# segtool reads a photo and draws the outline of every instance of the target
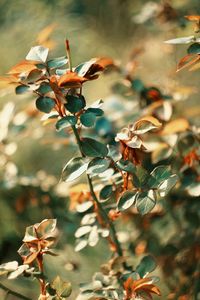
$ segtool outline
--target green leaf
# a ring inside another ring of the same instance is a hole
[[[115,146],[111,145],[108,145],[108,151],[109,149],[108,156],[115,162],[119,161],[122,157],[122,155]]]
[[[55,291],[56,289],[56,293],[58,297],[69,297],[72,291],[72,287],[70,282],[63,281],[59,276],[57,276],[50,285],[51,285],[51,286]]]
[[[62,75],[66,74],[67,70],[68,69],[56,69],[56,75],[62,76]]]
[[[54,108],[55,104],[55,103],[54,99],[47,97],[39,97],[36,101],[36,105],[37,109],[45,113],[50,113],[50,111]]]
[[[134,79],[132,82],[132,88],[137,92],[141,92],[144,88],[144,86],[143,82],[139,79]]]
[[[49,49],[42,46],[34,46],[36,47],[32,47],[26,57],[26,60],[30,60],[42,62],[45,63],[48,55]]]
[[[63,55],[63,57],[54,58],[54,59],[48,61],[47,64],[48,68],[52,69],[57,68],[59,68],[67,64],[68,60],[65,55],[64,57]]]
[[[112,194],[113,191],[112,186],[113,185],[108,185],[104,186],[101,190],[99,195],[100,201],[102,200],[104,201],[108,199],[109,199],[109,198]]]
[[[137,201],[137,208],[138,212],[142,215],[144,215],[148,213],[153,209],[156,204],[156,195],[155,191],[151,190],[147,191],[149,192],[142,192],[138,194]]]
[[[192,46],[191,44],[187,50],[188,54],[200,54],[200,44],[198,43],[193,43]]]
[[[139,273],[140,277],[143,278],[145,277],[150,273],[155,270],[156,266],[156,263],[153,257],[149,255],[144,257],[143,258],[138,266],[137,266],[135,271],[138,273]]]
[[[129,208],[134,204],[136,203],[136,201],[138,193],[135,191],[125,191],[120,198],[117,204],[117,206],[119,211],[123,211]]]
[[[147,170],[140,166],[137,166],[136,169],[135,176],[133,178],[133,182],[136,187],[141,188],[145,187],[149,178],[149,172],[148,174]]]
[[[92,108],[88,108],[86,111],[86,112],[90,112],[94,114],[99,117],[103,115],[104,113],[104,111],[103,110],[99,108],[95,108],[91,107]]]
[[[110,163],[110,161],[108,159],[100,158],[97,157],[95,158],[91,161],[90,162],[88,166],[87,173],[87,174],[94,175],[99,174],[105,171],[109,167]]]
[[[169,169],[169,166],[158,166],[151,172],[150,177],[148,181],[148,184],[150,188],[157,188],[164,180],[168,179],[171,175],[171,173]]]
[[[74,116],[67,116],[65,117],[64,117],[58,120],[55,126],[57,127],[55,128],[59,131],[63,129],[71,126],[76,124],[77,120],[78,119]]]
[[[66,182],[72,181],[76,179],[80,176],[87,170],[88,164],[88,159],[86,158],[78,157],[76,158],[72,158],[64,167],[62,171],[62,180]]]
[[[104,157],[108,154],[108,150],[106,145],[101,143],[101,142],[95,140],[90,138],[83,138],[81,142],[81,147],[82,151],[86,156],[93,157]]]
[[[41,70],[35,69],[31,71],[28,75],[25,81],[28,83],[33,83],[39,80],[42,76],[43,75]]]
[[[86,127],[90,127],[94,126],[96,119],[96,115],[94,113],[90,112],[87,112],[87,111],[81,115],[80,118],[81,123]]]
[[[121,159],[121,160],[116,163],[117,168],[121,170],[126,172],[131,173],[131,174],[136,172],[136,168],[133,163],[128,160]]]
[[[28,86],[20,85],[16,87],[15,92],[17,94],[22,94],[28,91],[29,91],[30,87]]]
[[[158,186],[158,190],[161,197],[163,197],[167,195],[170,190],[174,187],[178,180],[178,176],[175,174],[173,175],[171,175],[168,179],[164,181]]]
[[[52,91],[52,90],[49,84],[45,82],[43,82],[43,84],[42,82],[40,86],[37,90],[38,92],[42,94],[45,94]]]
[[[66,109],[70,112],[72,113],[76,113],[83,109],[84,108],[86,104],[85,100],[83,96],[78,96],[80,97],[76,96],[68,95],[66,97],[67,103],[65,105]]]

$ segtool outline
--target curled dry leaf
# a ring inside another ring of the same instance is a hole
[[[56,219],[45,219],[40,223],[27,227],[23,241],[24,243],[20,248],[18,251],[24,262],[24,264],[30,264],[40,255],[44,253],[48,253],[49,246],[50,247],[51,247],[55,240]]]

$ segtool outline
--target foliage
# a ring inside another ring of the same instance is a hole
[[[195,227],[199,223],[198,203],[195,198],[200,196],[199,137],[199,129],[192,125],[186,118],[175,116],[176,102],[172,95],[166,95],[156,86],[148,86],[132,72],[136,63],[132,59],[126,64],[120,65],[112,59],[107,57],[93,58],[74,67],[72,63],[69,41],[65,40],[66,55],[56,58],[49,58],[49,49],[41,45],[32,47],[25,59],[10,69],[4,80],[15,85],[16,94],[32,93],[36,97],[35,104],[38,111],[46,114],[46,122],[54,123],[56,131],[66,135],[66,140],[76,145],[79,153],[68,160],[62,170],[61,179],[65,182],[75,183],[70,192],[71,209],[75,209],[80,215],[80,226],[76,226],[75,236],[76,242],[75,251],[78,252],[87,247],[95,247],[101,239],[106,240],[110,255],[107,262],[100,267],[100,271],[95,273],[91,282],[81,284],[78,299],[131,299],[152,299],[153,295],[162,296],[157,284],[159,280],[157,276],[149,276],[149,273],[154,272],[158,263],[170,290],[169,299],[186,299],[194,295],[197,300],[199,296],[199,277],[197,260],[199,256],[199,234]],[[58,275],[51,283],[44,273],[44,255],[56,255],[51,249],[57,238],[56,219],[45,219],[40,223],[27,227],[22,245],[18,251],[24,263],[20,265],[15,261],[0,265],[1,275],[7,275],[8,280],[20,276],[37,278],[40,288],[39,300],[65,299],[71,295],[71,283],[62,280]],[[124,117],[121,113],[122,125],[104,114],[103,102],[98,100],[91,105],[83,94],[83,88],[86,82],[95,80],[104,72],[118,72],[122,79],[115,83],[112,88],[114,95],[119,95],[124,106],[135,98],[136,112],[129,111]],[[191,37],[170,40],[166,43],[192,43],[187,50],[188,54],[178,64],[178,71],[199,61],[199,38]],[[130,230],[124,230],[125,240],[120,237],[120,226],[124,226],[127,222],[136,229],[136,234],[132,236]],[[188,20],[196,22],[195,33],[199,24],[199,16],[187,16]],[[192,287],[188,278],[192,278]]]

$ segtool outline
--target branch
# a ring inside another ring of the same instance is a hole
[[[91,194],[102,216],[108,225],[109,225],[112,236],[112,238],[116,246],[116,249],[119,256],[121,257],[123,256],[123,252],[119,241],[117,237],[116,229],[115,229],[114,225],[108,216],[106,212],[100,202],[99,202],[97,197],[94,191],[92,180],[90,177],[90,175],[87,175],[88,182]],[[79,134],[77,128],[74,126],[72,126],[72,129],[76,139],[79,149],[81,153],[82,157],[86,157],[85,156],[81,149],[81,142]],[[124,266],[126,269],[126,265],[124,262]]]
[[[21,295],[21,294],[14,291],[6,287],[1,283],[0,284],[0,288],[6,292],[8,293],[6,294],[10,294],[19,298],[19,299],[28,300],[33,300],[23,295]]]

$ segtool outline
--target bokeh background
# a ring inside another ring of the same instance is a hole
[[[45,36],[49,29],[49,35],[45,42],[51,49],[51,57],[65,55],[65,48],[64,41],[66,37],[70,40],[73,65],[97,56],[110,56],[122,64],[126,64],[133,50],[141,49],[137,59],[136,74],[147,84],[160,87],[166,94],[171,93],[177,97],[188,99],[177,106],[179,116],[186,116],[196,124],[200,123],[198,118],[200,110],[198,103],[199,93],[199,71],[190,73],[186,71],[176,74],[176,65],[187,49],[184,45],[174,47],[164,44],[164,40],[192,34],[192,24],[187,23],[183,16],[191,14],[200,14],[199,0],[148,1],[124,0],[0,0],[0,75],[4,74],[15,64],[25,57],[31,46],[37,45]],[[53,125],[42,126],[41,118],[42,114],[36,113],[33,98],[22,95],[16,97],[13,86],[0,82],[0,136],[1,140],[0,151],[0,216],[0,255],[1,263],[12,260],[20,260],[17,251],[20,246],[26,226],[40,221],[45,218],[57,217],[60,231],[60,239],[57,246],[60,256],[55,258],[51,257],[46,259],[46,267],[48,275],[52,278],[57,274],[61,274],[63,278],[70,280],[73,286],[73,293],[70,299],[74,299],[80,282],[90,280],[91,276],[107,258],[106,246],[102,240],[97,248],[88,248],[78,254],[73,251],[74,239],[73,234],[76,229],[79,218],[75,212],[69,210],[69,185],[60,182],[61,169],[69,158],[75,154],[77,149],[71,145],[72,141],[66,141],[63,133],[56,133]],[[106,102],[112,95],[111,87],[118,79],[120,75],[115,73],[103,76],[98,80],[85,85],[84,92],[89,102],[102,99]],[[7,286],[35,299],[38,293],[36,281],[17,280],[6,282]],[[5,297],[5,293],[0,290],[0,298]],[[12,295],[4,299],[14,299]],[[167,287],[163,286],[164,292]]]

